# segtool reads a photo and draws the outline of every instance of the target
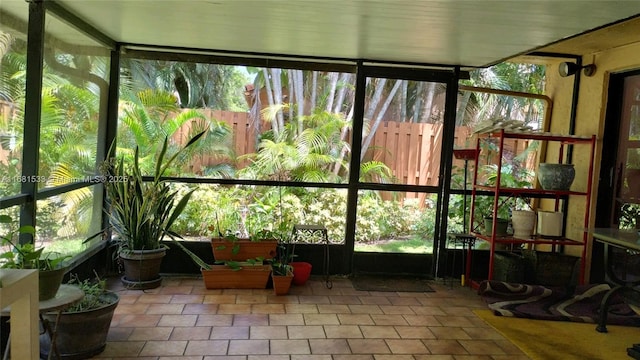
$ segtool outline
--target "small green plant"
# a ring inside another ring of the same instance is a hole
[[[92,281],[87,279],[81,281],[76,275],[72,275],[69,284],[79,287],[84,293],[83,299],[66,309],[65,312],[81,312],[96,309],[111,303],[109,299],[105,298],[103,294],[107,293],[106,280],[101,279],[96,275],[96,280]]]
[[[3,247],[8,247],[8,250],[0,254],[0,268],[13,269],[27,269],[50,270],[56,269],[61,266],[64,261],[68,256],[52,257],[52,253],[44,253],[44,248],[36,248],[34,244],[30,243],[21,244],[16,237],[21,234],[26,234],[35,235],[35,228],[29,225],[20,227],[16,230],[11,230],[0,238],[0,245]],[[12,225],[13,221],[11,217],[6,215],[0,215],[0,224]]]
[[[294,270],[290,263],[296,255],[295,254],[295,243],[285,242],[279,242],[277,248],[277,256],[269,260],[274,275],[281,276],[285,276],[289,274]]]

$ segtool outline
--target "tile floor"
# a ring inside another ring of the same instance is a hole
[[[257,290],[207,290],[199,277],[169,277],[164,279],[161,287],[151,290],[125,290],[115,278],[109,287],[119,293],[121,298],[112,323],[105,351],[96,357],[101,359],[208,360],[388,360],[451,360],[530,359],[515,346],[473,314],[473,309],[487,308],[473,290],[433,281],[435,292],[427,293],[368,292],[355,290],[348,279],[332,277],[333,288],[328,289],[322,279],[312,279],[303,286],[293,287],[287,296],[274,296],[271,289]]]

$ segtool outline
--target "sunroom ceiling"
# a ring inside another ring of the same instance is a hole
[[[382,62],[401,62],[470,67],[482,67],[531,51],[560,40],[640,14],[640,1],[562,0],[500,0],[496,1],[474,0],[217,0],[56,0],[60,5],[118,42],[133,45],[146,45],[221,51],[343,59],[359,59]],[[59,22],[51,22],[46,29],[62,39],[72,43],[82,42],[77,35]],[[24,17],[25,0],[1,0],[0,10],[17,17]]]

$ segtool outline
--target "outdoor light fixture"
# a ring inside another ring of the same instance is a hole
[[[573,75],[577,73],[580,69],[584,69],[583,72],[585,76],[589,77],[595,74],[596,70],[596,64],[591,64],[583,66],[580,66],[575,63],[571,62],[562,62],[559,66],[559,72],[560,76],[565,77]]]

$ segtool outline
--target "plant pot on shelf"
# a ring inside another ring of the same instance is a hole
[[[125,274],[120,281],[129,289],[150,289],[159,287],[161,283],[160,270],[163,257],[166,255],[166,248],[162,248],[151,250],[140,250],[124,251],[119,254],[124,266]]]
[[[62,282],[67,269],[67,267],[64,267],[51,270],[38,270],[39,284],[39,301],[48,300],[54,298],[59,289]]]
[[[508,219],[498,218],[496,220],[496,236],[507,236]],[[493,225],[493,217],[484,217],[484,234],[490,236],[492,235]]]
[[[307,262],[291,262],[290,264],[293,268],[293,285],[300,286],[304,285],[309,278],[311,274],[312,264]]]
[[[541,186],[544,190],[565,191],[569,191],[575,177],[575,170],[573,164],[540,163],[538,169],[538,180]]]
[[[288,294],[290,288],[294,277],[294,273],[290,273],[286,275],[274,275],[273,273],[271,274],[273,286],[275,296],[276,295],[284,295]]]
[[[536,221],[536,214],[534,211],[526,210],[512,210],[512,219],[513,237],[520,239],[531,239],[533,235],[535,227]]]
[[[538,235],[544,237],[561,237],[563,233],[563,212],[543,211],[538,211],[537,230]]]

